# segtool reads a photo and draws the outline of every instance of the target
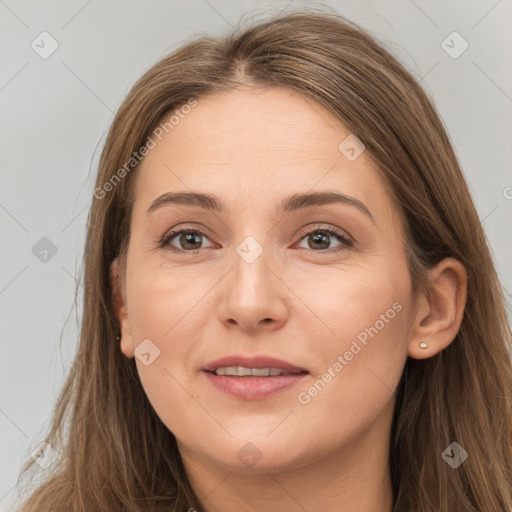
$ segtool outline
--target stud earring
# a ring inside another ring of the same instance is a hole
[[[420,344],[419,342],[419,347],[423,349],[426,349],[428,347],[427,343],[423,342],[421,342]]]
[[[117,343],[120,342],[121,338],[121,334],[118,334],[117,338],[116,336],[116,341]]]

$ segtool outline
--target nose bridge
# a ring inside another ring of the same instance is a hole
[[[272,283],[269,282],[271,273],[269,266],[272,264],[269,258],[270,247],[259,237],[260,242],[253,235],[248,235],[236,246],[233,256],[233,274],[230,286],[234,287],[232,291],[237,298],[238,303],[247,305],[252,303],[256,304],[261,298],[261,294],[268,294]]]
[[[258,241],[254,235],[246,235],[238,245],[234,247],[231,265],[232,269],[226,279],[223,315],[232,322],[234,321],[246,328],[256,327],[260,324],[267,324],[271,319],[275,325],[284,319],[286,308],[283,295],[283,288],[274,274],[280,265],[271,255],[275,254],[268,237],[264,239],[264,233],[260,233]]]

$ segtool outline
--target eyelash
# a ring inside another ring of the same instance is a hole
[[[343,232],[330,227],[321,227],[319,226],[307,232],[300,238],[299,243],[310,234],[317,233],[327,234],[337,239],[343,244],[338,247],[339,248],[318,250],[300,248],[311,253],[338,253],[348,249],[354,245],[353,241]],[[184,228],[167,233],[161,240],[159,244],[159,248],[164,249],[168,249],[177,253],[197,254],[203,249],[189,250],[180,249],[171,245],[170,241],[178,235],[185,233],[190,233],[199,234],[204,237],[209,238],[201,231],[193,227],[189,228]]]

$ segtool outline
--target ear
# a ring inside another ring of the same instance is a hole
[[[418,298],[416,315],[411,337],[408,348],[408,356],[417,359],[423,359],[431,357],[446,348],[455,338],[462,322],[467,294],[467,272],[464,265],[459,261],[453,258],[446,258],[429,271],[428,276],[430,290],[426,292],[421,292]],[[419,343],[426,343],[427,348],[421,348]]]
[[[117,257],[110,265],[110,277],[112,289],[113,290],[112,299],[114,309],[121,331],[121,338],[120,345],[122,353],[128,358],[134,358],[134,350],[129,321],[127,313],[126,302],[120,282],[119,262]]]

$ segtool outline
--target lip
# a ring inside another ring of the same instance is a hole
[[[275,368],[290,371],[301,371],[306,372],[309,370],[294,365],[285,361],[265,355],[253,356],[234,355],[221,358],[207,364],[207,365],[202,369],[209,372],[214,372],[217,368],[222,367],[242,366],[243,367],[260,369],[263,368]]]
[[[250,401],[255,400],[263,400],[293,387],[305,378],[309,373],[306,369],[269,356],[256,356],[252,357],[242,356],[228,356],[209,363],[203,369],[203,373],[215,388],[237,399]],[[214,372],[218,367],[242,366],[250,368],[274,368],[297,372],[295,375],[286,375],[261,377],[251,376],[242,377],[228,376],[218,376]]]
[[[295,375],[288,375],[261,377],[250,376],[245,377],[223,376],[217,376],[214,372],[202,371],[208,380],[215,388],[236,398],[236,399],[249,401],[256,400],[263,400],[293,387],[308,375],[308,373],[299,373]]]

